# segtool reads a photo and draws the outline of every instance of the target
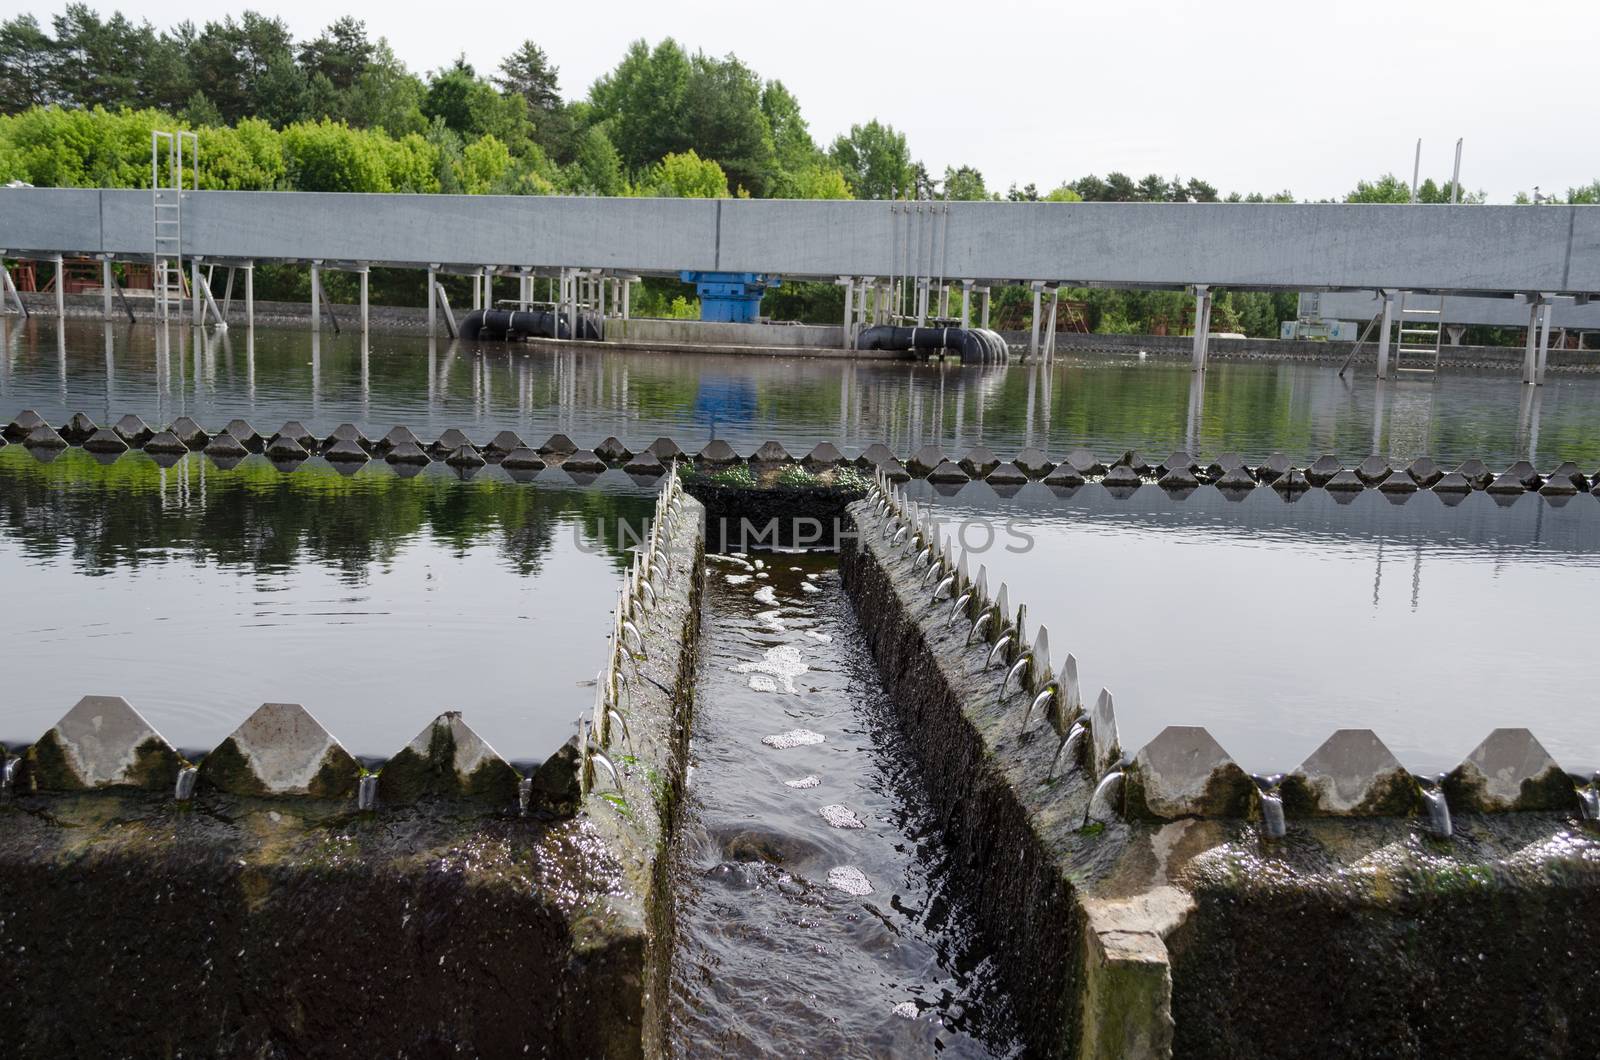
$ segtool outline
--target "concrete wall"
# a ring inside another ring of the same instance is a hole
[[[1530,306],[1526,297],[1506,298],[1480,298],[1449,296],[1444,299],[1442,316],[1445,323],[1517,328],[1529,326]],[[1301,316],[1335,320],[1370,321],[1381,312],[1381,303],[1375,291],[1302,293],[1299,312]],[[1579,305],[1555,302],[1551,327],[1600,331],[1600,302]],[[1438,304],[1436,299],[1418,296],[1409,305],[1419,308],[1433,308]]]
[[[842,326],[824,326],[789,324],[750,324],[645,318],[635,318],[625,321],[613,319],[606,322],[606,340],[671,345],[725,345],[838,350],[845,346]]]
[[[1577,207],[1404,206],[1327,204],[923,203],[384,195],[265,192],[196,192],[184,198],[184,239],[188,255],[228,258],[591,267],[668,273],[683,269],[773,272],[792,277],[915,274],[975,279],[1170,286],[1198,283],[1290,289],[1382,287],[1490,292],[1600,292],[1600,211]],[[150,254],[152,244],[151,201],[146,191],[0,188],[0,245],[14,252]]]

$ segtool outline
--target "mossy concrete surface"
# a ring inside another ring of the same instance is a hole
[[[1423,816],[1291,818],[1288,837],[1270,841],[1246,818],[1115,819],[1102,829],[1081,827],[1094,778],[1078,763],[1046,779],[1062,719],[1022,732],[1023,695],[998,696],[1000,668],[981,670],[987,646],[966,646],[964,624],[947,625],[948,603],[934,605],[911,556],[883,546],[871,501],[850,506],[862,533],[843,555],[845,583],[858,611],[875,617],[863,625],[924,772],[992,952],[1004,955],[1030,1055],[1101,1057],[1483,1057],[1600,1055],[1600,882],[1600,834],[1572,812],[1458,813],[1451,840],[1430,839]],[[1127,797],[1140,801],[1136,779]]]
[[[605,785],[578,799],[576,742],[564,746],[535,774],[535,813],[520,817],[497,781],[493,802],[414,791],[415,801],[358,814],[354,800],[240,795],[202,786],[190,803],[175,803],[170,790],[114,789],[0,797],[0,1012],[9,1056],[459,1057],[463,1056],[628,1057],[661,1055],[672,918],[664,855],[675,802],[682,788],[704,560],[700,505],[688,499],[675,522],[667,582],[643,625],[647,653],[626,711],[634,750],[607,749],[621,770],[620,793]],[[572,813],[557,815],[539,807],[571,799]]]

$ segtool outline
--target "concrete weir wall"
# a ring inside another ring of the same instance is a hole
[[[1096,1057],[1600,1056],[1600,965],[1590,958],[1600,940],[1600,806],[1590,777],[1568,777],[1525,730],[1499,729],[1438,785],[1407,774],[1371,732],[1341,729],[1289,777],[1251,780],[1203,729],[1173,724],[1137,752],[1120,746],[1111,692],[1086,705],[1070,653],[1053,668],[1047,630],[1029,628],[1026,611],[945,539],[927,511],[900,498],[881,473],[874,493],[849,508],[858,533],[846,546],[841,568],[885,682],[920,761],[964,887],[1015,998],[1030,1055]]]
[[[636,1056],[661,1054],[672,915],[663,859],[674,804],[683,782],[704,554],[701,508],[668,475],[650,549],[625,580],[615,628],[597,680],[594,718],[530,778],[521,779],[450,713],[376,770],[355,762],[301,707],[268,704],[194,768],[117,697],[87,697],[31,748],[0,750],[8,789],[0,793],[0,1027],[10,1056]]]

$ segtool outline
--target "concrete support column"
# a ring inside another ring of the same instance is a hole
[[[525,267],[519,270],[518,303],[518,311],[527,311],[528,304],[531,300],[531,281],[529,270]]]
[[[472,278],[472,309],[477,310],[482,308],[482,300],[483,278],[481,268]]]
[[[990,317],[992,294],[992,289],[988,286],[981,288],[981,314],[980,327],[984,329],[989,329],[990,325]]]
[[[1383,301],[1381,314],[1376,373],[1378,378],[1387,378],[1389,371],[1389,358],[1394,305],[1394,292],[1385,290],[1380,292]]]
[[[635,277],[622,277],[621,284],[621,316],[625,321],[630,319],[631,287]]]
[[[102,300],[103,320],[110,321],[112,313],[112,263],[109,255],[101,255]]]
[[[191,259],[191,279],[192,323],[196,326],[202,326],[205,320],[202,290],[201,258],[197,256]]]
[[[1056,346],[1059,300],[1059,285],[1050,285],[1051,299],[1045,348],[1045,358],[1047,363],[1053,361]]]
[[[1466,325],[1446,325],[1445,330],[1448,341],[1451,346],[1460,346],[1466,330]]]
[[[1537,338],[1542,307],[1539,298],[1533,296],[1530,300],[1530,315],[1526,333],[1522,380],[1525,385],[1533,385],[1536,381],[1537,349]]]
[[[427,287],[426,298],[428,314],[428,334],[430,338],[435,337],[437,332],[436,327],[437,307],[436,288],[436,270],[440,267],[436,264],[429,264],[427,271]]]
[[[1548,300],[1549,296],[1545,296],[1542,300],[1542,318],[1540,327],[1536,375],[1536,385],[1542,385],[1545,381],[1547,363],[1553,314],[1553,302]]]
[[[312,261],[310,268],[310,302],[313,331],[320,331],[320,261]]]
[[[925,326],[929,307],[929,289],[927,280],[919,277],[916,284],[915,306],[916,310],[916,326],[921,327]]]
[[[245,290],[246,324],[248,329],[253,329],[254,319],[253,277],[254,265],[253,261],[243,266],[245,273]]]
[[[1208,285],[1195,285],[1196,304],[1192,371],[1203,372],[1206,368],[1208,353],[1209,325],[1212,303],[1212,293]]]
[[[58,319],[65,319],[65,294],[64,259],[63,255],[58,254],[54,256],[55,278],[55,291],[56,311]]]
[[[842,343],[844,349],[855,349],[855,328],[854,281],[852,277],[846,276],[839,276],[835,282],[843,289],[843,300]]]
[[[972,292],[974,284],[972,280],[965,279],[961,281],[962,293],[961,316],[961,327],[966,328],[971,327],[971,308]]]
[[[1040,344],[1041,302],[1043,286],[1042,281],[1033,281],[1030,285],[1032,296],[1031,330],[1028,351],[1030,359],[1037,358],[1039,351]]]
[[[596,294],[596,304],[599,317],[604,320],[607,314],[608,306],[607,299],[608,283],[606,277],[598,276],[593,281]]]
[[[370,270],[369,266],[363,264],[358,271],[359,279],[359,297],[360,327],[363,335],[367,334],[369,323],[369,276]]]

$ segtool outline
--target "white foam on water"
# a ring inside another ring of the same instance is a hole
[[[817,579],[820,576],[819,573],[814,572],[806,574],[806,579],[813,581]]]
[[[809,630],[804,631],[806,636],[823,644],[830,644],[834,641],[830,634]]]
[[[777,603],[774,587],[770,585],[765,585],[756,590],[754,597],[757,602],[771,606],[775,606]]]
[[[795,566],[792,566],[788,569],[792,572],[799,572],[803,570],[803,568]]]
[[[753,569],[747,561],[735,555],[726,555],[712,553],[707,556],[708,559],[737,566],[744,570],[749,571]]]
[[[781,618],[781,609],[774,609],[760,612],[756,616],[757,620],[764,626],[776,632],[787,632],[788,628]]]
[[[801,746],[815,745],[825,742],[825,736],[806,729],[796,729],[783,733],[770,735],[763,737],[762,743],[777,749],[788,749]]]
[[[805,673],[809,669],[798,646],[786,644],[767,649],[760,660],[737,664],[729,669],[736,673],[769,675],[781,682],[784,692],[790,694],[798,694],[793,679]]]
[[[896,1005],[892,1011],[895,1016],[910,1020],[914,1020],[919,1017],[920,1011],[915,1003],[911,1001],[907,1001]]]
[[[764,569],[765,565],[764,561],[760,559],[756,559],[754,562],[754,566],[757,571]]]
[[[730,574],[725,576],[728,583],[735,586],[749,583],[754,576],[750,574]]]
[[[837,804],[831,804],[820,807],[819,813],[831,827],[843,829],[863,829],[865,825],[854,811],[845,806]]]
[[[802,590],[809,593],[819,593],[822,591],[818,586],[811,582],[802,582],[801,585]]]
[[[762,673],[753,673],[749,679],[749,687],[755,691],[766,692],[776,692],[778,687],[777,683],[772,676]]]
[[[763,571],[757,572],[754,576],[755,578],[764,580],[769,578],[769,573]]]
[[[861,870],[853,866],[840,866],[830,870],[828,874],[828,885],[847,894],[855,896],[864,896],[872,893],[872,887]]]
[[[808,775],[797,779],[783,781],[786,786],[797,789],[809,789],[819,786],[821,782],[819,777],[812,775]]]

